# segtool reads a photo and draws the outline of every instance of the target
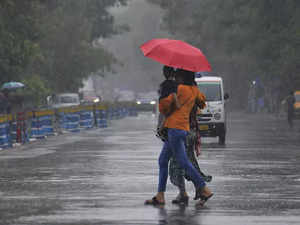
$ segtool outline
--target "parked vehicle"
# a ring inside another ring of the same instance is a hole
[[[152,91],[154,92],[149,92],[141,93],[137,94],[136,99],[136,104],[137,110],[142,111],[152,111],[155,113],[156,113],[157,101],[158,97],[156,92]]]
[[[197,118],[201,135],[205,137],[219,137],[219,144],[225,144],[226,134],[226,119],[225,100],[228,99],[229,95],[224,93],[223,85],[223,81],[221,77],[213,76],[203,76],[195,79],[199,89],[206,97],[206,107],[203,109],[198,111]]]
[[[101,97],[99,96],[84,96],[82,100],[81,101],[82,104],[90,104],[99,103],[101,101]]]
[[[47,101],[49,106],[55,108],[68,107],[72,106],[76,106],[80,105],[80,101],[79,94],[75,93],[60,93],[62,94],[57,94],[50,96],[47,97]]]

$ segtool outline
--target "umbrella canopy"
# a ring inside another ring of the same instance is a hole
[[[162,39],[153,39],[149,41],[140,46],[140,48],[145,56],[150,58],[164,65],[191,71],[196,72],[211,71],[211,67],[208,61],[205,56],[201,51],[201,50],[187,43],[180,40]]]
[[[23,83],[17,82],[7,82],[3,84],[1,88],[3,90],[10,90],[24,87],[25,85]]]

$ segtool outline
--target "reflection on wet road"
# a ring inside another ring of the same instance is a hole
[[[226,223],[231,225],[274,224],[299,224],[300,194],[300,132],[296,129],[292,131],[288,129],[285,121],[268,116],[246,115],[239,113],[230,113],[229,118],[228,134],[226,146],[219,146],[215,138],[203,139],[202,153],[198,161],[204,171],[213,175],[213,181],[209,185],[216,195],[202,208],[196,208],[193,199],[186,208],[170,204],[176,193],[176,188],[168,183],[166,196],[167,204],[162,208],[143,205],[144,200],[152,197],[156,190],[157,184],[158,165],[157,160],[162,143],[154,136],[155,117],[149,112],[136,117],[113,121],[108,129],[95,129],[78,133],[48,138],[47,140],[0,152],[0,225],[66,224],[71,225],[95,224],[142,225],[147,224],[166,225],[217,225]],[[188,182],[187,186],[191,199],[194,194],[192,184]]]

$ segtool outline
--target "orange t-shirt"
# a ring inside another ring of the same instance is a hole
[[[178,102],[179,102],[181,106],[180,108],[175,110],[166,120],[164,126],[168,128],[172,128],[184,130],[188,131],[190,130],[189,119],[190,113],[196,101],[196,100],[205,104],[205,97],[199,90],[197,86],[181,85],[179,85],[177,90],[177,94]],[[166,98],[172,98],[172,96],[171,95]]]
[[[174,110],[175,105],[174,94],[173,92],[172,94],[171,94],[167,97],[165,97],[159,100],[159,112],[166,116],[169,113]],[[172,96],[174,97],[170,97],[170,95]]]

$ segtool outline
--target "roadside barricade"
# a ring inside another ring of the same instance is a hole
[[[86,106],[81,106],[79,107],[80,111],[79,110],[80,118],[80,128],[83,129],[88,129],[93,128],[95,124],[94,113],[94,107],[93,105],[90,105]]]
[[[40,139],[47,137],[45,136],[50,136],[54,135],[54,128],[53,124],[54,116],[55,114],[53,110],[43,110],[39,111],[34,111],[32,112],[31,127],[31,133],[30,137]]]
[[[26,131],[27,125],[26,127],[27,115],[25,112],[18,112],[16,115],[16,134],[17,134],[16,138],[16,142],[19,143],[24,143],[28,141],[28,136]]]
[[[106,112],[107,112],[107,119],[109,120],[113,120],[114,118],[114,109],[112,108],[108,108]]]
[[[129,112],[127,108],[122,108],[121,111],[121,117],[122,119],[128,116],[129,114]]]
[[[121,118],[120,109],[119,108],[115,108],[113,111],[113,119],[120,119]]]
[[[132,115],[134,110],[126,108],[126,106],[122,106],[114,105],[108,106],[104,104],[95,104],[93,105],[81,105],[81,106],[52,109],[35,110],[27,112],[20,112],[13,114],[0,115],[0,150],[9,147],[15,146],[15,143],[19,143],[23,144],[27,142],[32,141],[35,139],[40,139],[57,134],[61,134],[64,132],[78,132],[82,130],[93,128],[107,128],[110,120],[119,119]]]
[[[0,116],[0,150],[3,149],[8,148],[12,146],[10,138],[9,125],[9,120],[8,115],[2,115],[4,116]]]
[[[26,128],[27,130],[27,113],[23,112],[19,112],[15,114],[8,114],[7,117],[9,128],[9,138],[10,144],[19,143],[23,143],[27,142],[29,137]]]
[[[96,126],[99,128],[104,128],[108,127],[108,122],[107,124],[108,116],[108,112],[109,110],[105,109],[107,108],[101,105],[96,105],[95,108],[95,114]]]
[[[131,116],[137,116],[138,114],[136,108],[131,107],[129,108],[128,109],[128,115]]]
[[[17,125],[16,116],[14,115],[12,115],[12,119],[10,121],[10,136],[13,143],[15,143],[17,140]]]
[[[31,124],[31,130],[30,137],[33,138],[40,139],[45,138],[44,131],[43,132],[42,122],[40,117],[35,117],[35,115],[32,119]]]
[[[80,130],[80,117],[79,108],[75,107],[71,107],[69,108],[64,108],[58,109],[60,120],[60,125],[62,129],[67,131],[70,132],[79,132]]]

